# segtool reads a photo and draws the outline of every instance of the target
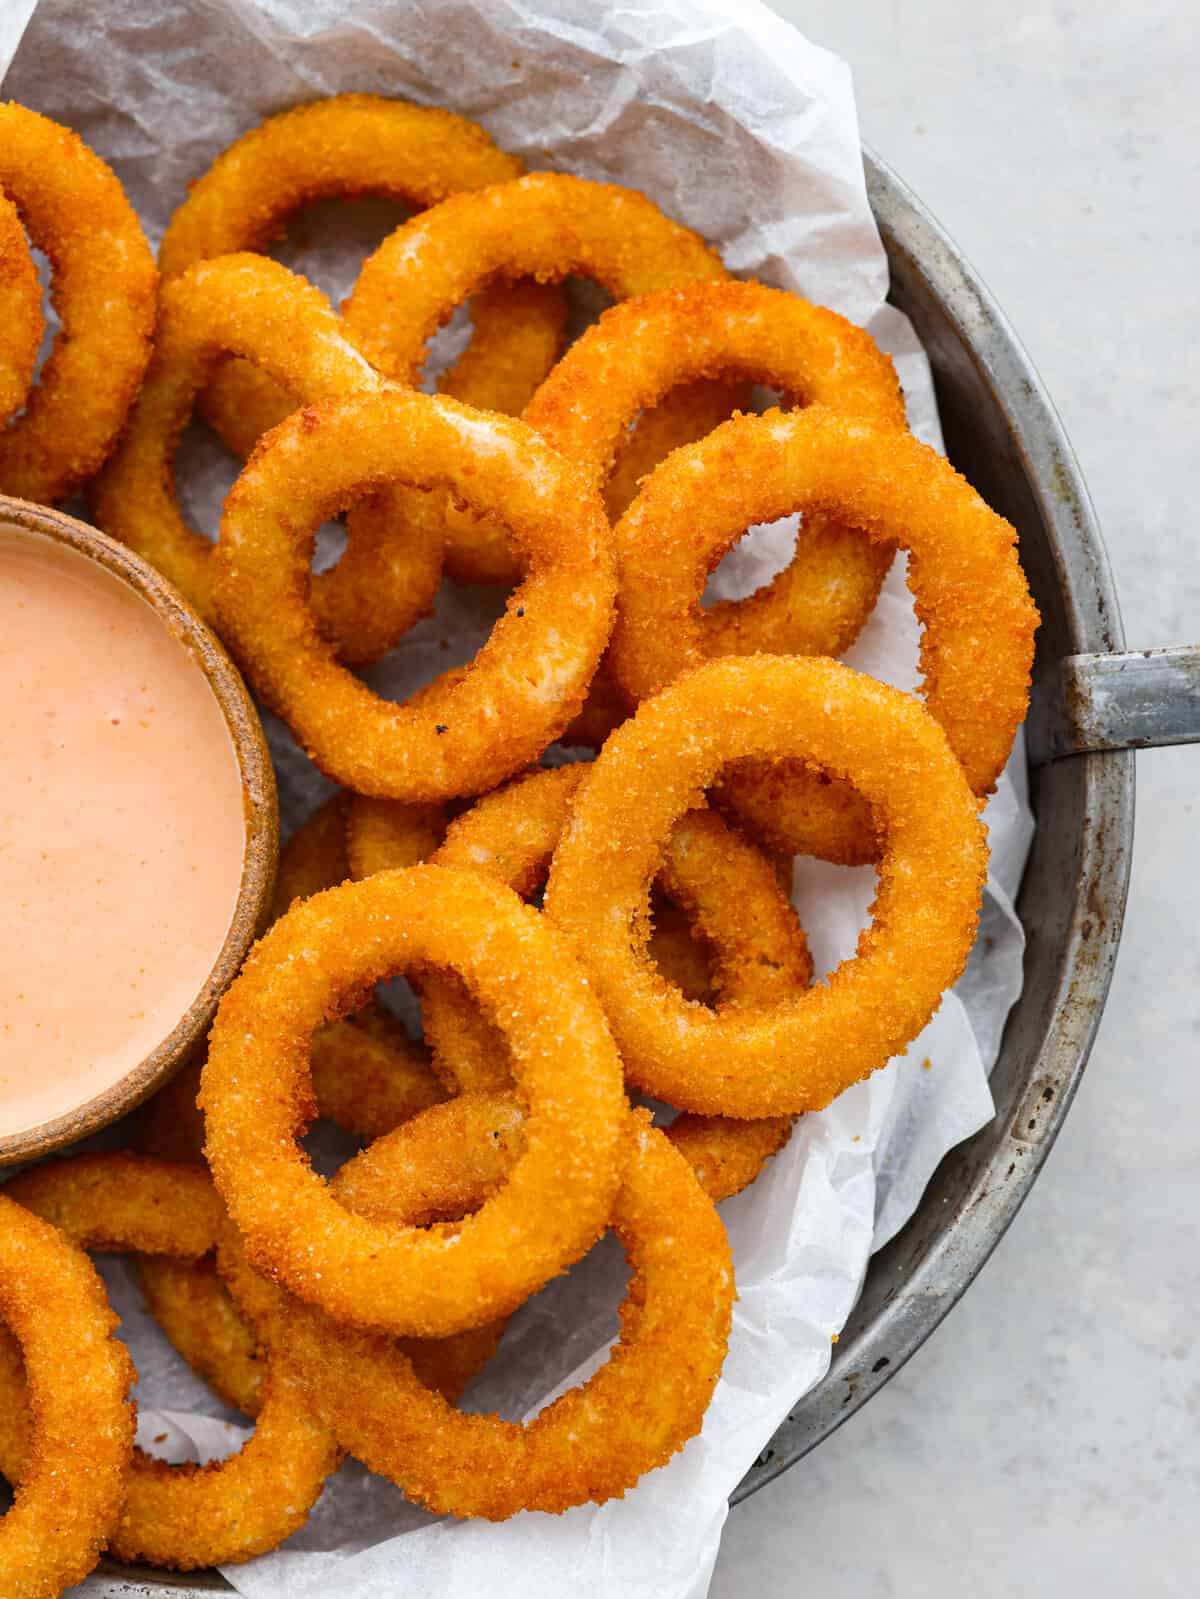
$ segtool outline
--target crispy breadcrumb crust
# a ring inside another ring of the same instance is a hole
[[[528,1509],[557,1513],[583,1502],[617,1498],[699,1431],[725,1356],[734,1294],[732,1262],[722,1223],[685,1161],[640,1111],[628,1114],[623,1178],[611,1222],[629,1261],[632,1279],[620,1311],[621,1339],[596,1373],[524,1423],[459,1412],[421,1382],[410,1364],[388,1340],[332,1323],[320,1313],[255,1276],[229,1234],[219,1257],[237,1299],[269,1329],[269,1340],[288,1351],[315,1404],[353,1453],[432,1511],[498,1520]],[[368,1187],[382,1206],[397,1206],[414,1172],[424,1177],[452,1141],[459,1158],[446,1173],[457,1184],[465,1162],[479,1181],[478,1199],[506,1179],[515,1106],[506,1096],[468,1095],[430,1111],[375,1145],[342,1173],[339,1183],[365,1204]]]
[[[261,940],[219,1007],[202,1080],[207,1155],[214,1178],[252,1260],[297,1293],[351,1324],[419,1336],[445,1336],[506,1314],[590,1247],[606,1223],[619,1174],[618,1158],[626,1104],[620,1063],[605,1021],[575,960],[542,918],[508,890],[475,874],[427,866],[383,874],[318,895],[293,908]],[[360,1002],[363,992],[385,977],[427,964],[459,970],[510,1039],[516,1079],[528,1105],[527,1147],[502,1191],[462,1224],[399,1228],[369,1223],[345,1210],[312,1168],[296,1140],[314,1113],[307,1043],[316,1027]]]
[[[669,218],[637,191],[556,173],[538,173],[444,201],[394,232],[368,260],[343,310],[348,324],[385,373],[403,383],[414,383],[432,336],[461,301],[494,281],[531,278],[544,285],[574,274],[593,279],[619,300],[680,283],[727,276],[718,256],[698,235]],[[446,530],[446,570],[458,582],[509,584],[519,581],[525,564],[519,542],[515,547],[501,516],[471,514],[438,494],[412,509]],[[717,403],[701,389],[671,397],[664,405],[666,435],[700,437]],[[633,444],[625,484],[650,468],[645,452],[656,447],[649,433],[640,444]],[[478,404],[481,399],[458,386],[446,391]]]
[[[172,218],[160,245],[159,264],[165,280],[177,277],[196,261],[243,251],[265,251],[296,213],[317,201],[371,194],[422,210],[458,192],[504,182],[524,172],[521,160],[497,148],[481,126],[452,113],[367,94],[345,94],[286,110],[239,137],[190,188],[188,197]],[[518,415],[560,353],[566,314],[565,296],[558,286],[524,282],[485,290],[472,302],[473,339],[462,358],[441,380],[442,391],[468,404]],[[244,460],[260,437],[290,414],[296,403],[271,375],[245,361],[232,360],[217,371],[201,399],[200,411],[235,453]]]
[[[424,802],[488,790],[534,760],[578,711],[611,629],[616,582],[609,526],[600,502],[571,467],[521,422],[399,389],[324,402],[297,413],[263,440],[227,500],[214,562],[214,594],[224,635],[260,695],[281,715],[322,771],[358,793]],[[498,511],[529,555],[529,571],[469,669],[401,706],[382,700],[335,661],[307,602],[309,546],[319,523],[366,490],[399,480],[426,488],[442,483],[473,504]]]
[[[74,132],[20,105],[0,104],[0,187],[17,209],[31,242],[48,257],[52,270],[50,296],[62,327],[22,414],[0,433],[0,492],[45,504],[67,497],[96,472],[116,442],[141,383],[149,358],[155,319],[157,271],[139,221],[114,173]]]
[[[0,1590],[7,1599],[53,1599],[91,1572],[117,1521],[128,1488],[135,1414],[127,1393],[135,1376],[126,1348],[113,1337],[117,1324],[102,1282],[86,1257],[62,1232],[4,1194],[0,1196],[0,1318],[8,1332],[0,1341],[0,1371],[13,1362],[22,1387],[16,1391],[21,1413],[1,1403],[0,1445],[9,1442],[20,1427],[22,1469],[15,1486],[14,1504],[0,1522]],[[22,1393],[27,1376],[30,1401],[26,1412]]]
[[[380,388],[380,377],[355,347],[321,291],[275,262],[249,253],[198,262],[163,288],[155,356],[118,450],[90,492],[98,524],[145,557],[176,584],[208,622],[220,625],[212,594],[213,544],[187,524],[178,501],[173,464],[175,450],[199,391],[230,353],[245,355],[283,382],[304,402]],[[310,579],[311,601],[319,625],[343,660],[359,665],[377,659],[431,604],[441,576],[441,545],[435,531],[409,525],[404,506],[386,494],[369,496],[351,511],[346,554],[333,569]]]
[[[712,980],[719,1002],[761,1007],[786,1001],[812,981],[812,962],[801,925],[771,861],[711,811],[695,810],[683,817],[673,830],[661,863],[658,884],[687,913],[692,927],[712,953]],[[432,863],[484,873],[528,898],[544,886],[552,856],[570,819],[572,806],[588,774],[588,766],[578,765],[532,773],[482,799],[452,823]],[[512,1081],[511,1058],[502,1035],[453,975],[430,971],[417,983],[434,1068],[452,1091],[505,1089]],[[714,1198],[724,1198],[753,1182],[765,1161],[788,1140],[790,1117],[770,1118],[770,1125],[684,1115],[666,1132],[669,1139],[684,1146],[705,1190]]]
[[[699,443],[677,452],[654,474],[614,531],[622,580],[609,660],[622,689],[635,701],[655,692],[704,659],[700,601],[707,574],[749,522],[768,522],[796,510],[831,516],[865,542],[908,551],[908,582],[923,631],[921,643],[922,694],[979,796],[992,792],[1027,706],[1037,613],[1017,557],[1015,529],[990,509],[943,457],[905,432],[877,429],[815,407],[804,411],[732,418]],[[861,800],[810,777],[795,763],[751,814],[752,824],[766,812],[769,841],[850,864],[875,858],[878,834]],[[728,775],[721,794],[739,807],[758,776]],[[794,793],[796,830],[786,810],[789,789]],[[812,813],[827,810],[824,826],[812,827]]]
[[[816,1110],[905,1047],[930,1018],[944,991],[960,976],[975,935],[988,854],[977,804],[943,731],[917,699],[826,659],[756,656],[709,661],[648,701],[606,743],[573,807],[571,820],[555,854],[545,895],[545,914],[569,935],[608,1016],[631,1084],[672,1104],[707,1114],[748,1118]],[[704,1009],[666,986],[645,955],[645,924],[648,888],[671,828],[696,802],[727,762],[748,756],[800,756],[855,784],[879,817],[885,842],[871,918],[856,951],[824,981],[769,1007]]]
[[[341,1452],[288,1369],[269,1359],[259,1392],[256,1431],[237,1454],[204,1466],[171,1464],[135,1449],[123,1508],[107,1544],[115,1559],[190,1570],[244,1560],[271,1549],[304,1523],[328,1476],[340,1462]],[[225,1218],[209,1176],[200,1167],[174,1164],[124,1151],[53,1159],[22,1173],[6,1186],[6,1193],[58,1228],[80,1248],[161,1254],[189,1262],[212,1251]],[[0,1458],[0,1468],[10,1480],[24,1484],[29,1476],[28,1428],[12,1417],[37,1416],[37,1393],[31,1389],[32,1403],[24,1399],[21,1365],[9,1344],[0,1363],[0,1406],[11,1418],[0,1439],[11,1451]]]
[[[44,327],[41,305],[41,290],[36,267],[17,210],[0,189],[0,305],[4,308],[0,321],[0,430],[24,403],[32,383]]]

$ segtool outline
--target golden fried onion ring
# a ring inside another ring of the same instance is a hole
[[[317,1420],[290,1369],[270,1360],[261,1392],[255,1433],[235,1456],[203,1466],[173,1465],[135,1449],[126,1502],[110,1538],[109,1551],[118,1559],[186,1570],[244,1560],[270,1549],[303,1524],[326,1479],[340,1461],[340,1450],[326,1427]],[[58,1227],[82,1249],[130,1251],[194,1259],[214,1249],[224,1217],[210,1180],[201,1169],[122,1152],[82,1155],[49,1162],[22,1173],[5,1188],[12,1197]],[[20,1362],[11,1346],[0,1347],[1,1408],[14,1420],[24,1414]],[[11,1425],[0,1437],[7,1450],[0,1467],[10,1481],[25,1483],[29,1456],[26,1427]]]
[[[578,710],[611,628],[615,580],[610,530],[600,503],[565,462],[522,423],[399,389],[330,401],[298,413],[265,439],[228,497],[215,559],[214,593],[224,634],[259,693],[284,718],[321,770],[356,792],[424,802],[489,789],[536,758]],[[335,662],[305,600],[308,548],[318,525],[367,487],[398,480],[424,487],[443,484],[478,507],[497,510],[529,555],[529,571],[469,669],[402,706],[383,701]]]
[[[292,904],[347,880],[351,874],[347,850],[347,822],[352,797],[340,789],[319,805],[292,832],[280,851],[272,913],[273,920],[285,913]]]
[[[22,414],[0,433],[0,492],[44,503],[63,499],[88,479],[104,461],[124,424],[148,363],[154,326],[157,272],[140,224],[113,172],[74,132],[20,105],[0,103],[0,187],[17,209],[33,244],[47,256],[53,269],[49,295],[63,325]]]
[[[264,257],[247,254],[198,263],[163,289],[156,354],[121,446],[91,491],[99,525],[145,557],[177,585],[207,621],[218,621],[212,595],[213,544],[187,526],[174,491],[173,453],[200,390],[230,351],[252,358],[307,401],[379,388],[382,380],[349,340],[323,295],[304,279]],[[342,658],[357,665],[376,659],[430,606],[441,576],[441,552],[435,535],[403,525],[402,509],[386,494],[351,510],[347,550],[334,569],[311,579],[312,606],[322,628]]]
[[[24,404],[33,380],[44,326],[41,304],[41,290],[36,267],[16,209],[0,190],[0,429]]]
[[[258,1334],[238,1310],[217,1271],[213,1257],[184,1261],[164,1255],[146,1255],[138,1259],[138,1281],[149,1308],[176,1350],[227,1405],[253,1418],[260,1413],[268,1365]],[[455,1402],[494,1352],[506,1323],[501,1319],[442,1340],[400,1339],[400,1344],[422,1381]]]
[[[556,1513],[588,1500],[599,1502],[621,1494],[698,1432],[725,1356],[734,1288],[731,1257],[720,1220],[687,1165],[641,1111],[626,1114],[622,1181],[610,1221],[631,1263],[631,1282],[621,1310],[621,1341],[602,1367],[582,1385],[558,1397],[527,1424],[459,1412],[421,1382],[404,1355],[385,1339],[338,1325],[248,1272],[228,1234],[218,1256],[236,1297],[260,1322],[270,1347],[286,1350],[319,1411],[358,1458],[402,1487],[408,1497],[438,1512],[499,1520],[528,1509]],[[449,1176],[461,1201],[464,1169],[475,1179],[475,1203],[506,1178],[521,1114],[509,1096],[465,1095],[425,1114],[374,1145],[338,1175],[341,1194],[383,1215],[408,1218],[413,1184],[446,1167],[445,1151],[454,1155]]]
[[[518,159],[498,149],[481,126],[449,112],[366,94],[343,94],[289,110],[269,118],[234,142],[192,186],[187,199],[172,218],[160,245],[159,264],[165,281],[180,276],[193,262],[238,252],[264,250],[297,211],[322,199],[374,194],[417,209],[434,205],[455,193],[518,178],[524,167]],[[439,385],[445,393],[479,407],[518,415],[560,352],[566,310],[564,294],[557,286],[527,282],[485,290],[471,305],[475,332],[467,352]],[[234,452],[245,460],[260,437],[290,414],[296,404],[270,374],[244,361],[230,360],[217,371],[201,399],[200,410]]]
[[[23,1470],[16,1482],[13,1506],[0,1521],[0,1589],[8,1599],[51,1599],[92,1571],[121,1510],[128,1484],[135,1416],[127,1395],[134,1373],[126,1348],[113,1337],[117,1324],[101,1280],[85,1256],[56,1229],[4,1194],[0,1198],[0,1314],[5,1330],[0,1352],[10,1352],[31,1396],[30,1421],[24,1432]],[[12,1415],[6,1413],[0,1442],[12,1432]]]
[[[832,311],[752,282],[694,283],[613,307],[573,345],[527,407],[525,419],[599,484],[608,476],[631,419],[659,402],[679,381],[735,376],[772,386],[797,404],[824,406],[882,427],[904,429],[904,403],[892,363],[867,333]],[[661,607],[662,653],[680,652],[685,631],[690,665],[709,655],[766,652],[839,655],[852,643],[874,605],[893,552],[887,541],[865,539],[855,528],[813,506],[799,538],[792,562],[754,595],[701,610],[698,597],[685,609],[674,590]],[[633,518],[619,552],[628,565],[621,591],[641,589],[641,553],[634,534],[645,525]],[[704,579],[748,524],[765,519],[749,513],[729,533],[718,553],[704,548]],[[636,683],[632,687],[617,669],[618,682],[635,701],[648,691]]]
[[[962,969],[974,938],[988,855],[975,799],[942,730],[916,699],[823,658],[757,656],[708,662],[648,701],[607,741],[573,810],[572,824],[555,853],[545,897],[545,913],[569,934],[606,1012],[632,1084],[671,1103],[706,1114],[757,1117],[818,1110],[853,1082],[881,1066],[920,1031]],[[645,954],[643,921],[647,890],[671,827],[728,762],[747,756],[797,756],[855,784],[872,808],[884,841],[871,925],[862,934],[857,952],[821,983],[767,1008],[708,1010],[687,1003],[658,980]]]
[[[543,920],[508,891],[474,874],[420,866],[343,886],[293,907],[262,939],[220,1005],[201,1082],[209,1164],[233,1221],[245,1237],[249,1258],[301,1296],[351,1324],[419,1336],[446,1336],[508,1312],[587,1249],[603,1228],[618,1180],[618,1154],[625,1110],[620,1060],[579,968]],[[315,1026],[354,1005],[368,986],[397,972],[423,965],[447,966],[461,974],[507,1032],[516,1079],[529,1104],[529,1143],[504,1188],[461,1225],[398,1229],[369,1223],[343,1210],[312,1170],[296,1140],[313,1113],[306,1049]]]
[[[351,877],[358,880],[382,870],[402,869],[425,862],[440,845],[446,830],[446,815],[443,806],[432,804],[413,804],[364,796],[352,796],[346,812],[345,841]]]
[[[701,593],[708,572],[749,521],[769,521],[797,509],[827,513],[871,543],[900,544],[909,553],[909,580],[922,633],[923,694],[932,715],[941,723],[976,795],[994,788],[1026,709],[1037,614],[1016,555],[1016,535],[1010,524],[993,512],[941,456],[906,433],[877,430],[815,408],[807,411],[738,417],[674,456],[652,475],[615,531],[623,582],[609,660],[625,692],[635,701],[653,693],[705,658]],[[791,763],[786,778],[798,791],[784,815],[767,816],[771,843],[849,863],[874,859],[879,847],[866,805]],[[737,807],[763,778],[730,773],[721,791]],[[777,801],[781,783],[768,790]]]
[[[495,279],[531,277],[543,283],[576,274],[595,280],[618,300],[694,280],[726,277],[720,258],[698,235],[669,218],[637,191],[562,174],[538,173],[473,193],[456,195],[397,229],[367,261],[343,310],[348,328],[384,373],[402,383],[415,383],[431,337],[461,301]],[[458,582],[509,584],[520,580],[522,551],[509,538],[501,516],[474,516],[450,505],[439,494],[426,501],[423,516],[446,530],[446,572]],[[712,422],[713,404],[729,406],[723,385],[715,399],[700,386],[666,398],[658,428],[630,446],[634,454],[626,471],[639,476],[655,462],[646,455],[661,438],[700,437]]]

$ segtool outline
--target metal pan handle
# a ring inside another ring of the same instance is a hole
[[[1074,655],[1061,661],[1057,671],[1037,686],[1030,722],[1030,757],[1035,764],[1079,754],[1200,742],[1200,644],[1123,653]]]

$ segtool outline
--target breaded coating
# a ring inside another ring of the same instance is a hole
[[[879,430],[816,408],[734,418],[697,444],[677,452],[652,476],[615,531],[621,575],[618,617],[609,654],[613,672],[631,700],[653,694],[704,659],[700,601],[707,574],[749,522],[768,522],[797,510],[834,516],[862,541],[908,551],[908,579],[921,627],[922,693],[933,717],[942,725],[976,795],[987,795],[996,784],[1027,706],[1037,613],[1017,557],[1016,534],[936,451],[900,430]],[[770,841],[846,863],[875,859],[879,848],[877,829],[861,801],[850,805],[794,762],[789,777],[801,819],[824,801],[833,801],[822,837],[790,832],[787,813],[768,818]],[[727,777],[721,794],[739,806],[755,780],[740,773]],[[786,794],[775,787],[771,802],[786,803]]]
[[[116,442],[146,371],[155,319],[157,271],[139,221],[114,173],[74,132],[20,105],[0,103],[0,189],[16,208],[32,243],[48,257],[52,270],[50,296],[62,326],[22,414],[0,433],[0,493],[49,504],[67,497],[96,472]],[[5,305],[2,321],[14,323],[21,303],[27,303],[24,339],[28,339],[28,282],[18,306]]]
[[[242,253],[199,262],[163,288],[155,356],[117,452],[92,489],[92,503],[100,526],[143,556],[176,584],[208,623],[220,625],[212,591],[213,544],[187,524],[179,504],[173,465],[176,447],[200,390],[230,353],[247,356],[285,383],[304,402],[380,389],[381,379],[350,339],[322,293],[304,279],[265,257]],[[357,665],[375,660],[430,607],[441,577],[442,545],[436,531],[410,523],[403,506],[385,494],[371,494],[351,512],[346,553],[331,571],[311,577],[306,553],[304,586],[321,630],[342,659]]]
[[[255,1275],[230,1239],[219,1257],[236,1297],[249,1296],[307,1385],[315,1404],[353,1454],[403,1488],[408,1497],[436,1512],[500,1520],[527,1509],[558,1513],[576,1504],[620,1496],[649,1470],[666,1462],[701,1426],[727,1347],[734,1287],[730,1250],[719,1217],[684,1160],[641,1112],[628,1113],[623,1178],[611,1222],[629,1261],[632,1279],[620,1311],[621,1339],[599,1370],[523,1424],[488,1415],[464,1415],[424,1385],[394,1343],[339,1325]],[[376,1144],[340,1175],[344,1191],[376,1192],[381,1209],[408,1193],[411,1172],[427,1173],[446,1142],[445,1117],[457,1117],[461,1154],[480,1180],[479,1197],[505,1178],[513,1154],[497,1133],[511,1125],[515,1107],[505,1096],[469,1095],[426,1114]]]
[[[976,799],[941,727],[917,699],[822,658],[755,656],[709,661],[649,700],[607,741],[573,807],[571,822],[554,856],[545,896],[545,914],[569,935],[606,1011],[631,1084],[669,1103],[704,1114],[751,1118],[818,1110],[853,1082],[882,1066],[920,1031],[963,968],[975,936],[988,853]],[[766,1007],[727,1005],[716,1011],[689,1004],[654,971],[644,948],[648,889],[670,831],[730,760],[798,756],[855,785],[879,819],[885,841],[871,923],[860,937],[857,953],[820,983]]]
[[[532,278],[545,285],[575,274],[596,281],[618,300],[699,279],[725,278],[727,274],[717,254],[695,233],[669,218],[637,191],[557,173],[538,173],[444,201],[394,232],[367,261],[343,310],[348,326],[384,372],[402,383],[414,383],[432,336],[462,300],[496,280]],[[412,509],[446,529],[446,570],[456,581],[510,585],[519,581],[526,564],[519,542],[514,545],[502,516],[457,507],[438,494]],[[666,401],[666,433],[699,437],[715,403],[701,393],[685,392]],[[633,449],[629,472],[640,476],[653,439]],[[457,386],[457,398],[483,403]]]
[[[135,1449],[123,1509],[111,1528],[108,1549],[116,1559],[190,1570],[244,1560],[271,1549],[303,1524],[327,1477],[340,1462],[341,1451],[289,1370],[269,1357],[258,1396],[256,1431],[236,1455],[205,1465],[172,1465]],[[213,1250],[225,1219],[211,1181],[203,1169],[121,1152],[57,1158],[22,1173],[5,1188],[38,1215],[54,1223],[80,1248],[161,1254],[190,1261]],[[11,1418],[0,1439],[6,1450],[0,1468],[9,1480],[28,1487],[40,1402],[26,1348],[31,1400],[25,1398],[19,1360],[0,1359],[0,1408]]]
[[[25,402],[32,383],[44,328],[38,273],[17,210],[0,189],[0,430]]]
[[[498,149],[480,125],[446,111],[365,94],[343,94],[291,109],[270,118],[235,141],[193,185],[165,232],[158,256],[164,279],[176,278],[195,262],[241,251],[265,251],[296,213],[320,200],[372,194],[420,210],[457,193],[504,182],[522,175],[522,161]],[[559,354],[566,315],[565,295],[558,286],[526,282],[485,289],[471,304],[474,337],[462,358],[441,380],[442,392],[477,407],[518,415]],[[294,410],[296,401],[268,372],[234,359],[217,371],[202,398],[200,410],[235,453],[245,460],[260,437]]]
[[[6,1196],[0,1195],[0,1315],[8,1334],[0,1340],[0,1376],[15,1371],[17,1402],[0,1403],[0,1447],[19,1442],[21,1472],[10,1471],[7,1454],[0,1467],[15,1485],[14,1504],[0,1522],[0,1590],[7,1599],[53,1599],[92,1571],[116,1524],[129,1484],[135,1422],[128,1391],[135,1375],[127,1351],[113,1336],[117,1325],[102,1282],[84,1254],[57,1229]],[[30,1397],[28,1408],[23,1397],[26,1380]]]
[[[568,464],[522,423],[410,391],[394,390],[324,402],[296,414],[263,441],[227,499],[215,558],[214,593],[224,635],[259,694],[281,715],[322,771],[355,792],[422,803],[487,790],[533,761],[577,713],[611,631],[616,583],[609,527],[601,504]],[[428,487],[442,482],[471,503],[500,513],[529,556],[529,570],[468,671],[401,706],[383,700],[335,661],[305,598],[310,540],[323,520],[369,488],[397,481]]]
[[[712,981],[717,999],[730,1004],[767,1006],[788,1001],[812,980],[812,963],[803,930],[772,862],[711,811],[698,810],[687,813],[672,831],[657,882],[687,914],[712,954]],[[588,766],[577,765],[531,773],[479,801],[453,823],[431,863],[481,872],[529,899],[544,886],[553,854],[569,823],[574,802],[588,776]],[[454,975],[430,971],[417,982],[434,1068],[451,1091],[496,1090],[512,1085],[512,1063],[504,1037]],[[719,1118],[707,1129],[702,1118],[684,1118],[667,1131],[668,1139],[687,1138],[707,1191],[722,1198],[748,1185],[789,1136],[791,1118],[772,1118],[769,1127]]]
[[[219,1190],[254,1262],[301,1295],[352,1324],[423,1337],[445,1336],[506,1314],[590,1247],[607,1220],[619,1175],[618,1158],[626,1110],[621,1065],[604,1019],[576,962],[535,910],[476,874],[427,866],[385,873],[317,895],[295,907],[263,937],[219,1007],[202,1080],[207,1156]],[[342,1208],[296,1142],[314,1112],[307,1042],[318,1025],[355,1005],[376,981],[427,964],[456,969],[491,1010],[510,1040],[516,1080],[528,1104],[528,1144],[503,1190],[461,1224],[398,1228],[367,1222]]]

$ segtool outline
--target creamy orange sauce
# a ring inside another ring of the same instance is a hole
[[[121,1079],[173,1030],[206,982],[230,927],[241,880],[246,834],[239,767],[223,713],[200,667],[149,605],[110,573],[68,547],[0,522],[0,1136],[34,1128],[85,1103]]]

